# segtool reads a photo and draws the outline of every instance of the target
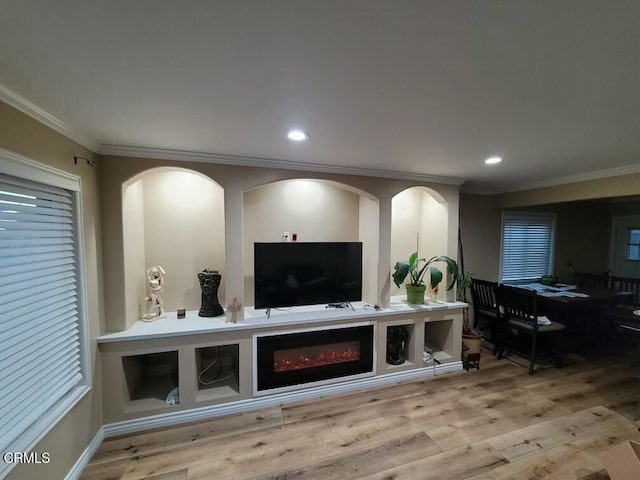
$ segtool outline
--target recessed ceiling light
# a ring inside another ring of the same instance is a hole
[[[497,156],[493,156],[488,158],[484,161],[485,163],[486,164],[497,164],[501,162],[502,162],[502,158]]]
[[[299,130],[290,130],[287,136],[290,140],[295,141],[303,141],[308,140],[309,136],[306,132]]]

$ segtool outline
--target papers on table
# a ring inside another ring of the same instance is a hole
[[[534,290],[541,296],[548,297],[557,297],[580,298],[587,298],[590,296],[585,293],[573,291],[577,289],[577,285],[561,284],[559,283],[553,286],[548,286],[538,283],[528,283],[526,284],[518,284],[517,286]]]
[[[550,325],[553,323],[545,316],[539,316],[538,315],[537,320],[538,325]]]
[[[589,296],[588,294],[580,292],[566,291],[562,291],[560,292],[539,292],[539,296],[550,297],[559,297],[580,298],[588,298]]]

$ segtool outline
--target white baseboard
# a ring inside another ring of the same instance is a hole
[[[223,404],[197,408],[182,411],[156,415],[113,423],[104,425],[102,429],[104,438],[186,423],[207,420],[217,417],[277,406],[288,403],[319,398],[335,394],[347,393],[391,384],[416,379],[462,370],[462,362],[458,361],[432,367],[428,367],[349,381],[342,383],[309,388],[294,392],[280,393]]]
[[[74,465],[65,477],[65,480],[77,480],[80,476],[97,450],[105,439],[104,427],[101,427],[93,439],[85,449],[82,454],[77,460]]]

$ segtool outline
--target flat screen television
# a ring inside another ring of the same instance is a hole
[[[362,300],[362,242],[279,242],[275,243],[254,243],[254,266],[255,308],[259,309],[358,301]]]

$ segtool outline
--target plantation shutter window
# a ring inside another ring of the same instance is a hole
[[[505,281],[536,279],[552,273],[555,226],[555,216],[551,214],[541,214],[503,213],[503,221],[500,280]]]
[[[0,390],[2,394],[0,398],[0,451],[4,451],[39,421],[84,381],[82,364],[81,315],[76,204],[76,192],[54,186],[0,173]]]

